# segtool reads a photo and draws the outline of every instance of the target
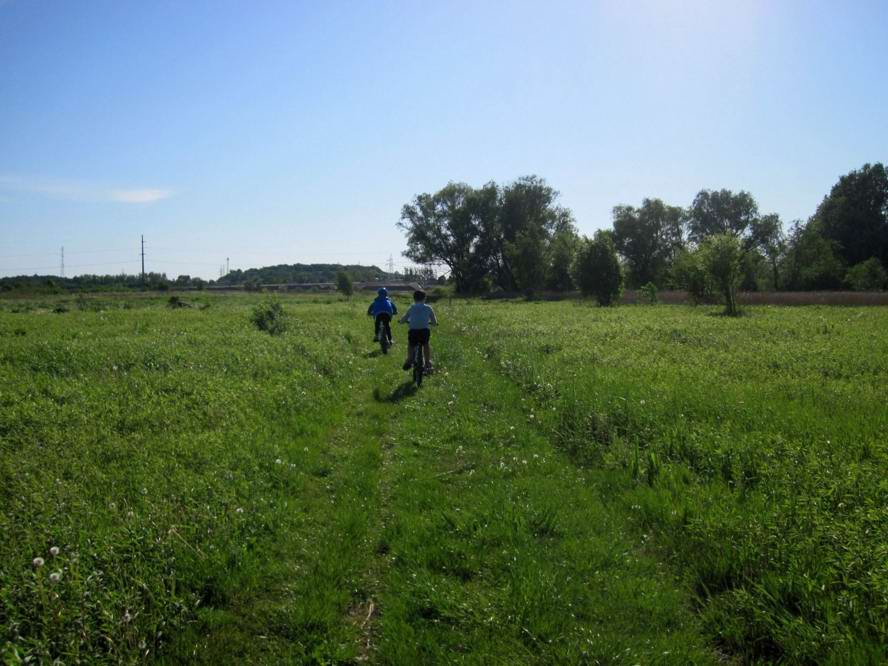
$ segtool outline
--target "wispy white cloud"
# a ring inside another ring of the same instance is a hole
[[[115,188],[86,182],[24,177],[11,175],[0,175],[0,191],[36,194],[53,198],[77,201],[122,203],[131,204],[147,204],[170,198],[174,194],[173,190],[160,188]]]
[[[128,189],[124,190],[113,190],[111,193],[113,200],[126,203],[150,203],[168,198],[173,195],[171,191],[163,189]]]

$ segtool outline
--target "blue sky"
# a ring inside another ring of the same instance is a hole
[[[702,187],[752,191],[763,212],[778,212],[785,221],[809,216],[840,175],[869,162],[888,160],[888,2],[695,1],[637,0],[630,2],[301,2],[0,0],[0,275],[58,272],[59,247],[65,245],[67,274],[137,272],[139,234],[146,234],[147,269],[215,278],[226,256],[233,268],[299,262],[385,263],[390,254],[402,265],[403,235],[396,228],[401,206],[419,192],[436,190],[451,180],[476,184],[538,173],[559,190],[584,234],[609,225],[612,206],[655,196],[685,206]]]

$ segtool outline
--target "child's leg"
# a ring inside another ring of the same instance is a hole
[[[374,341],[378,341],[379,334],[380,322],[378,317],[374,317]]]

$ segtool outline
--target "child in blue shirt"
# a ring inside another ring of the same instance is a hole
[[[367,314],[374,317],[374,342],[379,341],[380,331],[381,325],[384,330],[383,334],[387,337],[389,344],[393,344],[393,340],[390,325],[393,315],[397,314],[397,310],[396,305],[387,297],[387,289],[383,287],[377,290],[377,297],[370,305],[368,309]]]
[[[414,303],[399,321],[409,325],[407,358],[402,369],[408,370],[412,367],[415,345],[422,344],[426,370],[431,370],[430,325],[437,325],[437,320],[433,309],[425,303],[426,294],[422,290],[414,291]]]

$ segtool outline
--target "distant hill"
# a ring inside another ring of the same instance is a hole
[[[295,264],[289,265],[284,264],[272,266],[242,270],[233,270],[216,281],[217,285],[239,285],[255,281],[263,284],[310,283],[335,282],[337,272],[342,271],[347,272],[354,281],[372,281],[385,279],[386,273],[376,266],[345,265],[337,264]]]

